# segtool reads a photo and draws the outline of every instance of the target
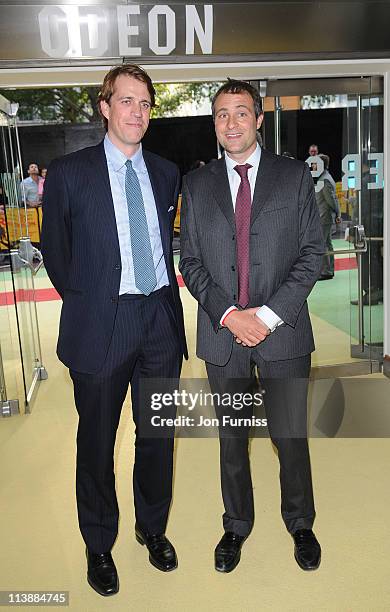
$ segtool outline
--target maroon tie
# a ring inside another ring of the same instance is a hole
[[[235,216],[237,239],[236,238],[237,252],[239,297],[238,302],[243,309],[249,304],[249,241],[251,208],[251,192],[250,185],[247,174],[250,167],[253,167],[249,164],[237,165],[233,169],[241,176],[241,182],[237,194],[235,210]]]

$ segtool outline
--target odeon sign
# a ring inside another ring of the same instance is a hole
[[[362,175],[361,168],[361,159],[359,154],[347,154],[342,161],[342,169],[343,173],[342,182],[342,190],[346,191],[349,189],[361,190],[361,179]],[[384,157],[383,153],[369,153],[367,157],[370,165],[367,171],[373,177],[367,184],[367,188],[371,190],[378,189],[383,189],[384,179],[384,169],[383,167]],[[312,163],[316,163],[317,169],[311,171],[313,178],[318,178],[324,170],[324,163],[320,156],[309,156],[306,160],[310,168]],[[321,191],[324,185],[324,181],[318,180],[315,188],[316,192]]]
[[[111,47],[113,40],[117,41],[120,56],[140,56],[145,54],[168,55],[175,51],[179,35],[185,39],[185,55],[195,54],[195,36],[202,54],[211,54],[213,50],[213,5],[209,4],[201,5],[189,4],[182,6],[175,6],[175,11],[168,5],[132,5],[116,5],[116,23],[111,19],[112,14],[107,8],[100,6],[47,6],[39,12],[38,17],[42,50],[50,57],[57,58],[90,56],[103,57]]]

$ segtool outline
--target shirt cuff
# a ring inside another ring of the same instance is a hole
[[[275,312],[265,305],[261,306],[256,313],[256,314],[262,321],[270,330],[272,333],[280,324],[281,326],[284,322]]]
[[[223,328],[224,325],[224,322],[226,318],[228,315],[229,314],[235,310],[238,310],[236,306],[232,306],[228,308],[223,315],[220,320],[220,324]]]

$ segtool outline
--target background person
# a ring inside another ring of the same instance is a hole
[[[43,179],[39,175],[39,170],[38,165],[34,162],[29,164],[28,169],[28,177],[22,180],[20,185],[21,189],[21,197],[25,196],[27,207],[36,207],[40,205],[42,201]]]
[[[38,188],[38,194],[42,200],[43,193],[43,190],[47,172],[47,169],[45,168],[41,168],[40,177]]]
[[[318,207],[325,246],[327,251],[323,258],[323,264],[319,280],[326,280],[334,278],[334,263],[333,246],[331,238],[332,226],[335,218],[336,225],[341,223],[340,205],[336,193],[336,184],[328,169],[330,160],[329,156],[321,153],[319,156],[323,163],[325,168],[317,180],[317,188],[320,181],[323,181],[323,187],[315,193],[316,202]]]

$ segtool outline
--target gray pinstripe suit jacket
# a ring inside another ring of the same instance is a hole
[[[284,322],[256,349],[264,360],[273,361],[295,358],[314,351],[314,341],[306,300],[320,273],[324,248],[318,210],[315,199],[312,177],[306,163],[273,154],[263,148],[256,181],[251,214],[250,251],[250,306],[261,306],[266,303]],[[187,175],[184,180],[181,219],[181,257],[179,267],[187,287],[198,303],[197,356],[206,361],[223,367],[229,359],[232,351],[233,337],[229,330],[220,326],[219,322],[226,309],[237,302],[238,292],[234,212],[224,157]]]

